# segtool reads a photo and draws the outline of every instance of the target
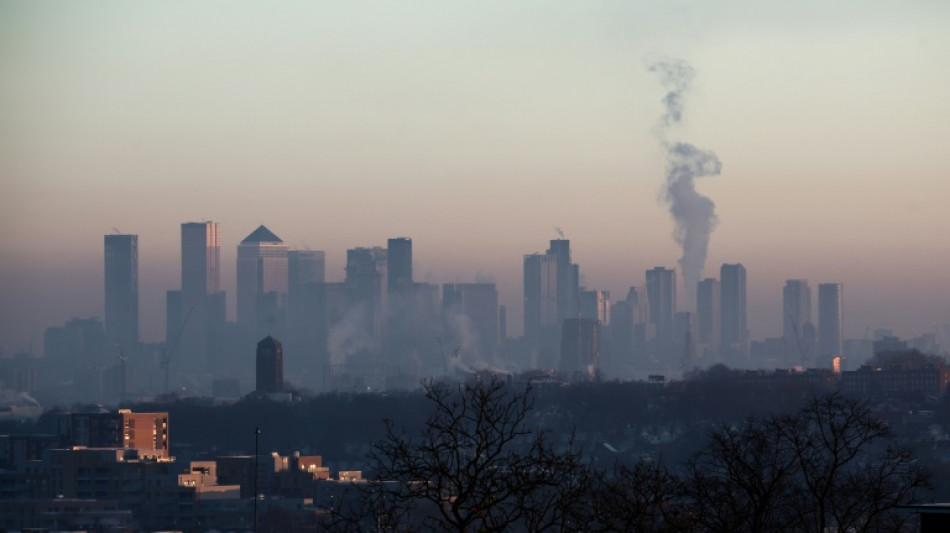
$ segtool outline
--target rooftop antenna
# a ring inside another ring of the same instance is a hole
[[[555,227],[555,230],[561,239],[563,239],[565,238],[565,234],[564,233],[560,227]]]

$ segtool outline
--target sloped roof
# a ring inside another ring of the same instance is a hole
[[[270,335],[258,342],[258,347],[266,346],[270,346],[275,347],[281,345],[280,341],[274,338]]]
[[[242,239],[242,244],[260,242],[273,242],[282,243],[283,241],[263,225],[261,225],[243,240]]]

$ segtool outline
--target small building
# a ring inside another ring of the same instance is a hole
[[[94,413],[70,413],[62,415],[58,422],[60,434],[66,437],[68,445],[92,448],[116,448],[156,450],[161,457],[168,457],[169,443],[168,412],[148,413],[135,413],[128,409],[121,409],[116,412]]]

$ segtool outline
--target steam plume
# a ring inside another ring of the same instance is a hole
[[[673,236],[682,249],[682,255],[679,261],[685,292],[691,300],[698,282],[701,278],[707,255],[710,235],[717,222],[714,201],[696,191],[694,180],[699,177],[719,175],[722,163],[712,151],[705,151],[685,142],[672,142],[667,139],[666,133],[670,126],[677,124],[683,119],[683,98],[695,73],[694,69],[683,60],[664,58],[649,62],[648,71],[657,73],[667,93],[663,99],[665,110],[655,131],[667,153],[668,163],[665,188],[662,198],[668,205],[676,226]]]

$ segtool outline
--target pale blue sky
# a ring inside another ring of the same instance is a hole
[[[76,2],[0,1],[0,343],[17,350],[48,326],[71,317],[102,314],[102,235],[114,228],[139,235],[143,338],[157,341],[162,333],[164,290],[178,286],[178,224],[204,218],[221,222],[225,284],[233,306],[234,256],[238,241],[262,222],[292,246],[327,250],[329,279],[341,279],[345,249],[401,236],[414,238],[418,278],[435,282],[470,281],[477,275],[495,277],[512,320],[520,323],[521,255],[540,250],[563,227],[588,285],[620,297],[654,265],[675,266],[679,256],[666,207],[657,202],[666,161],[651,130],[661,112],[662,87],[645,68],[645,58],[657,54],[684,58],[697,70],[682,124],[670,135],[718,153],[723,175],[698,181],[699,190],[715,200],[720,221],[712,236],[706,275],[715,277],[722,262],[743,262],[749,270],[751,322],[755,338],[779,332],[781,286],[787,278],[845,282],[846,334],[860,338],[868,327],[891,325],[907,336],[950,322],[950,217],[946,215],[950,186],[950,3],[938,1],[744,2],[544,1],[491,2]]]

